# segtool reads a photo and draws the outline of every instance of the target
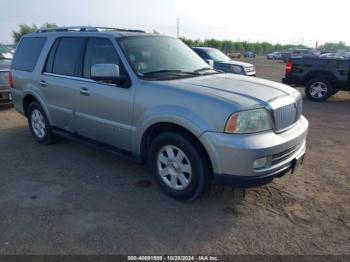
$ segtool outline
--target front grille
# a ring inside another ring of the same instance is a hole
[[[273,166],[280,163],[289,158],[301,147],[301,144],[299,144],[279,153],[275,154],[272,156],[272,160],[271,165]]]
[[[255,70],[254,66],[247,66],[249,67],[245,67],[245,71],[248,73],[253,72],[255,72]]]
[[[300,99],[295,103],[289,104],[275,109],[274,111],[275,127],[276,131],[281,131],[293,125],[300,117],[302,113],[302,100]]]

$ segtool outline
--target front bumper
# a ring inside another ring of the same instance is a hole
[[[277,134],[271,131],[253,134],[239,135],[211,132],[205,132],[200,138],[208,153],[211,160],[214,173],[214,181],[228,185],[242,186],[246,185],[251,186],[262,184],[270,181],[275,177],[281,176],[292,170],[296,159],[300,158],[305,154],[306,146],[306,138],[308,131],[308,121],[302,116],[292,128],[282,133]],[[263,157],[267,157],[267,163],[265,167],[256,169],[253,168],[254,161]]]

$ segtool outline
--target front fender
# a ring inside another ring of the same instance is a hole
[[[137,154],[141,154],[141,146],[142,138],[145,133],[147,129],[156,124],[161,123],[170,123],[178,125],[186,129],[199,138],[203,132],[214,129],[202,117],[195,113],[188,110],[188,109],[177,106],[161,106],[152,109],[144,113],[139,119],[135,125],[132,136],[132,147],[133,151]]]

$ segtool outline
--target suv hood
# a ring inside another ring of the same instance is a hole
[[[247,109],[267,106],[271,101],[287,96],[292,95],[296,96],[296,94],[300,95],[298,91],[288,86],[274,82],[262,79],[239,75],[229,74],[216,74],[201,77],[197,77],[166,81],[162,82],[165,85],[184,90],[188,92],[193,92],[207,96],[219,99],[228,103],[233,104],[239,109]]]

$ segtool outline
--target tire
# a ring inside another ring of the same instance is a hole
[[[155,179],[165,193],[174,198],[180,200],[194,200],[202,193],[208,190],[210,186],[212,173],[211,167],[204,151],[198,143],[189,137],[175,133],[167,132],[159,135],[152,141],[149,152],[149,164],[153,175]],[[182,159],[182,161],[175,160],[177,159],[175,158]]]
[[[35,141],[41,144],[48,145],[53,143],[56,142],[56,137],[52,132],[52,128],[44,111],[41,106],[38,102],[32,102],[28,107],[27,115],[29,128],[33,138]]]
[[[322,102],[329,98],[333,93],[333,87],[331,83],[331,82],[324,78],[320,77],[321,78],[314,78],[310,80],[307,84],[305,88],[305,95],[311,100],[317,102]]]

